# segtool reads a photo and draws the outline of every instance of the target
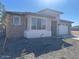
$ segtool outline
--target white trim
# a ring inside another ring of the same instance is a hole
[[[18,15],[14,16],[13,16],[12,20],[14,21],[12,21],[13,25],[21,25],[21,16],[16,16]],[[15,17],[18,17],[19,18],[19,22],[17,23],[15,23]]]
[[[24,33],[24,37],[27,38],[36,38],[47,37],[51,37],[51,31],[43,30],[27,30],[29,31],[25,30]]]
[[[45,21],[45,29],[37,29],[37,24],[36,24],[36,29],[35,30],[46,30],[46,27],[47,27],[46,21],[47,22],[46,19],[42,19],[42,18],[36,18],[36,19],[41,19],[41,23],[42,23],[42,20]],[[30,20],[30,23],[31,23],[31,30],[34,30],[34,29],[32,29],[32,19],[35,18],[35,17],[30,18],[31,20]],[[37,21],[37,20],[36,20]],[[41,24],[42,25],[42,24]],[[42,26],[41,27],[42,27]]]

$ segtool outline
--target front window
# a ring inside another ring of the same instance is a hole
[[[36,18],[32,18],[32,20],[31,29],[36,30],[44,30],[46,27],[46,20]]]
[[[46,27],[46,21],[44,20],[42,20],[41,25],[41,29],[45,29]]]
[[[36,29],[37,25],[37,21],[34,17],[32,20],[32,29]]]
[[[13,25],[21,25],[21,17],[19,16],[13,16]]]
[[[40,30],[41,28],[41,19],[37,19],[37,29]]]

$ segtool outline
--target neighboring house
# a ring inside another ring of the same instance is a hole
[[[71,28],[71,24],[74,22],[63,20],[60,19],[60,15],[64,13],[57,11],[49,9],[44,9],[35,13],[31,12],[14,12],[10,11],[12,12],[8,11],[6,13],[6,17],[4,23],[6,26],[6,34],[7,38],[19,38],[23,37],[28,38],[33,38],[48,37],[52,37],[50,36],[55,37],[53,36],[57,37],[55,36],[66,35],[70,35],[71,33],[70,34]]]
[[[75,26],[73,26],[72,29],[72,31],[79,31],[79,25]]]
[[[79,37],[79,25],[75,25],[77,26],[73,26],[71,32],[73,36],[78,37]]]

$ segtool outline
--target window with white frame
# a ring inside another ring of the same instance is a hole
[[[21,17],[19,16],[13,16],[13,25],[21,25]]]
[[[36,30],[45,30],[46,28],[46,20],[37,18],[32,18],[31,25],[31,29]]]
[[[41,24],[42,20],[41,19],[37,19],[37,29],[40,30],[41,30]]]
[[[38,28],[37,27],[37,20],[34,18],[32,18],[31,28],[34,29]]]
[[[42,20],[41,25],[41,29],[45,29],[46,27],[46,20]]]

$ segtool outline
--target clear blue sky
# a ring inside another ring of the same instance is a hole
[[[75,22],[73,25],[79,25],[79,0],[1,0],[1,1],[5,6],[6,10],[11,11],[28,11],[35,12],[45,8],[49,8],[60,11],[64,12],[63,16],[62,14],[61,17],[61,18]]]

